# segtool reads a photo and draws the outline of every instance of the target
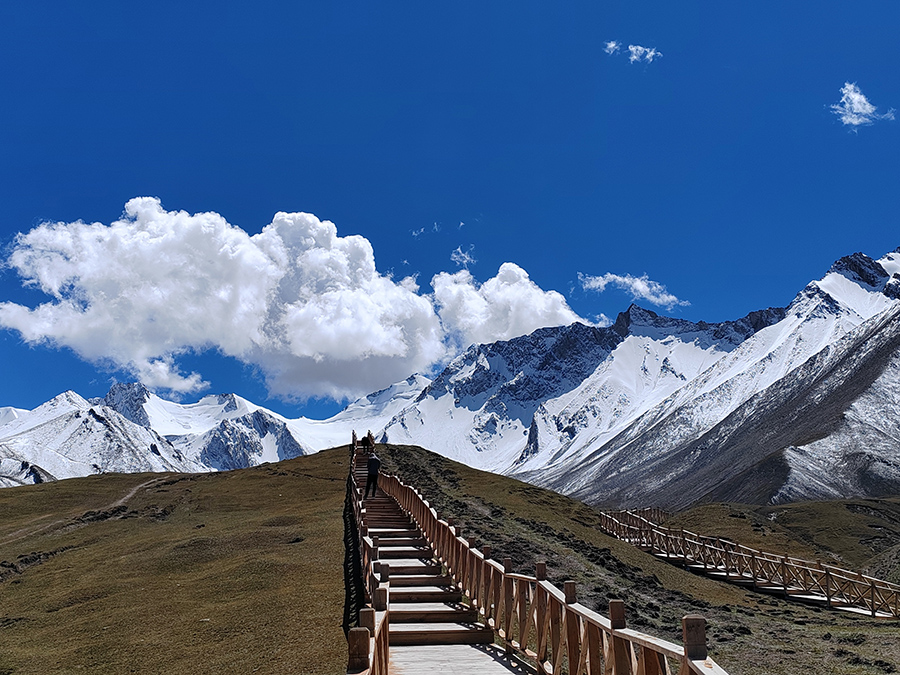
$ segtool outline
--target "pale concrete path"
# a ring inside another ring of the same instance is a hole
[[[390,646],[390,675],[471,675],[476,673],[480,675],[508,674],[525,675],[533,675],[534,670],[506,656],[503,649],[495,645],[430,645],[426,646]]]

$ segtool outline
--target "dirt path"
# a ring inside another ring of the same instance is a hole
[[[51,529],[55,527],[61,527],[70,523],[73,518],[62,518],[33,528],[27,527],[21,528],[7,535],[2,539],[0,539],[0,546],[10,544],[25,538]],[[157,477],[144,482],[134,487],[120,498],[109,504],[102,506],[94,510],[101,511],[112,509],[125,504],[141,490],[151,485],[163,481],[164,477]],[[33,519],[30,523],[47,518],[50,515],[44,515]]]

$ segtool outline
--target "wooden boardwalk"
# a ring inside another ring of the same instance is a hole
[[[880,619],[900,619],[900,585],[895,584],[823,563],[757,550],[717,537],[707,537],[680,528],[674,529],[660,525],[661,513],[653,510],[602,512],[600,529],[664,560],[710,577],[802,602],[845,611]]]
[[[556,675],[669,675],[677,670],[680,675],[728,675],[707,653],[706,622],[702,616],[688,615],[682,618],[683,645],[627,628],[623,600],[610,599],[608,617],[578,602],[575,581],[566,581],[562,590],[546,579],[546,563],[536,562],[534,576],[513,572],[511,559],[493,560],[490,545],[477,550],[450,518],[444,519],[417,490],[394,475],[379,474],[377,495],[364,499],[368,459],[375,446],[371,433],[359,443],[354,431],[350,451],[352,471],[348,477],[348,504],[352,506],[358,560],[368,605],[359,611],[359,626],[348,631],[348,673],[363,675],[421,675],[506,673]]]
[[[376,490],[375,495],[363,500],[367,536],[371,539],[373,554],[370,563],[378,573],[381,582],[389,582],[389,675],[466,675],[470,673],[499,674],[533,674],[535,670],[508,656],[503,649],[492,644],[494,637],[493,630],[478,621],[478,613],[457,587],[451,577],[443,573],[441,563],[434,559],[434,552],[420,530],[396,501],[382,490]],[[361,490],[366,490],[367,472],[365,462],[359,462],[354,474],[356,485]]]

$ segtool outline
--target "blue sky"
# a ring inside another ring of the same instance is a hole
[[[859,250],[877,257],[900,246],[900,137],[892,109],[900,106],[898,4],[819,2],[814,12],[796,3],[536,2],[458,3],[198,3],[28,2],[0,7],[0,243],[6,265],[0,272],[0,404],[31,408],[66,389],[101,396],[113,380],[142,379],[162,390],[170,383],[187,401],[209,392],[234,391],[286,414],[324,416],[340,407],[330,399],[363,393],[445,360],[469,340],[505,338],[541,325],[616,317],[641,291],[643,307],[692,320],[733,320],[755,309],[784,304],[839,257]],[[290,216],[259,238],[278,212],[314,214],[318,220]],[[366,322],[327,320],[368,306]]]

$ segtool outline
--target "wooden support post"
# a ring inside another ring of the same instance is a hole
[[[615,635],[611,635],[610,645],[612,652],[609,659],[614,667],[612,671],[617,675],[621,674],[626,675],[631,672],[631,655],[628,641]],[[624,602],[621,600],[609,600],[609,616],[612,630],[620,630],[626,628],[625,612]]]
[[[686,658],[690,660],[702,660],[706,659],[708,655],[706,639],[706,621],[704,617],[699,615],[685,615],[682,621],[684,650]]]
[[[390,578],[390,566],[388,563],[382,562],[380,568],[380,579],[382,583],[389,582]]]
[[[625,611],[624,601],[616,599],[609,601],[609,616],[612,629],[624,629],[626,626]]]
[[[783,591],[786,598],[788,594],[787,569],[787,556],[786,554],[782,557],[781,566],[781,571]]]
[[[564,581],[564,586],[565,602],[570,605],[577,602],[576,595],[576,581]]]
[[[368,629],[371,635],[375,635],[375,622],[376,618],[374,609],[370,607],[367,607],[360,610],[359,619],[359,623],[360,627]]]
[[[484,545],[482,548],[482,552],[483,556],[486,561],[491,559],[492,550],[490,545]]]
[[[512,561],[510,557],[504,557],[503,561],[504,573],[507,574],[511,574],[513,570]]]
[[[374,609],[377,611],[387,611],[388,595],[388,589],[385,587],[380,587],[375,590],[373,601]]]
[[[369,659],[370,633],[368,629],[363,627],[350,629],[348,636],[349,659],[348,664],[348,671],[353,672],[357,672],[369,669]]]
[[[535,575],[537,580],[540,581],[546,580],[546,562],[537,562],[536,565],[536,570]]]

